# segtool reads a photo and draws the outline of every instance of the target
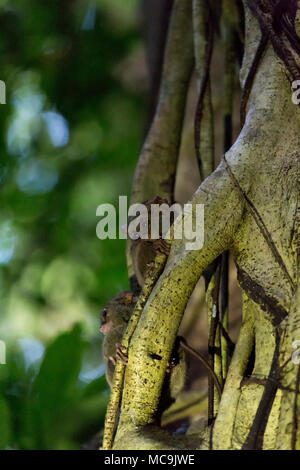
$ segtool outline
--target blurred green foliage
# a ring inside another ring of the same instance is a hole
[[[35,449],[77,449],[101,429],[108,395],[101,355],[101,336],[98,332],[100,310],[104,304],[119,291],[128,287],[125,258],[125,241],[96,239],[96,207],[103,202],[117,205],[119,195],[128,195],[144,128],[144,72],[143,51],[137,24],[137,0],[0,0],[0,79],[6,83],[7,105],[1,105],[0,124],[2,135],[0,142],[1,161],[0,172],[1,193],[0,220],[0,337],[7,344],[6,365],[0,365],[0,448]]]

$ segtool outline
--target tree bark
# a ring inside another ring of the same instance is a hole
[[[300,339],[299,252],[300,109],[291,101],[292,91],[286,67],[275,51],[269,41],[255,76],[247,107],[246,121],[235,143],[225,155],[217,169],[202,183],[192,199],[194,218],[196,204],[205,204],[205,239],[203,248],[198,251],[188,251],[185,246],[186,240],[173,240],[168,262],[145,306],[129,346],[129,360],[126,368],[119,423],[113,449],[183,449],[192,445],[207,448],[205,433],[198,436],[198,441],[178,440],[153,427],[166,369],[186,304],[203,270],[226,250],[231,250],[234,256],[243,293],[243,323],[228,373],[212,433],[213,449],[300,449],[300,430],[299,367],[291,362],[292,342]],[[170,157],[170,142],[173,150],[178,148],[181,118],[171,121],[168,109],[164,115],[161,108],[156,116],[139,164],[136,177],[142,180],[141,171],[153,171],[152,159],[144,156],[159,150],[167,162]],[[262,36],[260,25],[245,3],[246,41],[243,64],[240,75],[242,87],[245,82]],[[185,85],[179,102],[172,96],[173,114],[177,108],[182,112]],[[247,366],[254,347],[255,359],[253,368],[246,376]],[[133,196],[139,200],[146,199],[147,189]],[[163,187],[160,175],[156,183],[157,189]],[[179,0],[174,4],[179,8],[187,3]],[[149,142],[154,142],[155,150],[149,147]]]

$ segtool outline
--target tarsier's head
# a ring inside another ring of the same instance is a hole
[[[123,291],[115,296],[102,310],[101,318],[100,331],[105,335],[107,335],[113,327],[124,326],[129,320],[135,304],[136,300],[133,293],[129,291]]]
[[[161,218],[165,215],[169,215],[169,208],[170,204],[167,200],[158,196],[143,202],[142,205],[146,208],[146,212],[142,212],[137,216],[130,216],[128,219],[128,226],[126,226],[126,232],[129,227],[130,233],[130,237],[133,239],[140,239],[142,233],[144,235],[142,238],[144,242],[152,242],[152,233],[157,232],[160,238],[162,235],[162,222]],[[158,214],[157,218],[152,216],[152,206],[160,206]],[[136,230],[131,228],[130,225],[135,219],[137,222]],[[171,219],[171,224],[173,221]]]

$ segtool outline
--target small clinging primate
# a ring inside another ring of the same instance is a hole
[[[100,331],[104,334],[103,349],[103,356],[106,363],[106,376],[110,388],[112,385],[116,359],[120,359],[125,366],[128,363],[127,350],[122,348],[121,342],[129,320],[134,309],[137,299],[131,291],[123,291],[115,296],[104,308],[102,312]],[[167,368],[160,402],[157,414],[158,420],[162,414],[172,403],[184,388],[187,372],[187,351],[201,361],[204,366],[212,377],[221,396],[222,391],[217,377],[210,365],[203,356],[188,345],[184,338],[178,336],[176,339],[170,361]]]
[[[102,311],[100,330],[104,335],[103,348],[103,356],[106,363],[106,376],[108,384],[112,386],[113,377],[116,361],[119,358],[125,366],[128,362],[127,351],[122,349],[121,342],[129,320],[134,308],[137,299],[132,292],[124,291],[115,296],[104,308]],[[179,341],[176,340],[171,359],[167,368],[162,402],[160,406],[161,411],[167,408],[181,391],[184,387],[187,370],[187,360],[185,351],[179,345]]]
[[[137,299],[136,299],[131,291],[123,291],[115,296],[104,308],[102,311],[100,330],[104,335],[103,348],[103,356],[106,363],[106,376],[108,384],[112,386],[113,375],[116,361],[118,359],[122,360],[123,364],[127,362],[127,355],[123,353],[121,345],[122,338],[126,329],[129,320],[134,308]]]
[[[162,215],[165,209],[168,214],[170,224],[174,223],[175,217],[175,213],[169,210],[171,205],[167,200],[158,196],[143,203],[147,209],[147,220],[141,220],[140,225],[144,225],[144,229],[148,229],[148,239],[138,238],[131,241],[131,255],[136,278],[141,289],[144,284],[148,269],[151,268],[151,264],[153,263],[158,252],[164,253],[168,257],[170,250],[170,244],[164,240],[163,225],[161,219],[153,221],[151,215],[151,205],[159,205]],[[187,365],[186,350],[199,360],[213,379],[219,394],[221,397],[222,389],[218,379],[212,367],[203,355],[189,346],[185,339],[177,336],[171,358],[170,365],[167,370],[167,372],[173,371],[170,375],[166,374],[165,381],[169,381],[170,396],[174,399],[183,388],[184,386],[187,369]],[[152,223],[159,222],[158,231],[159,239],[153,239],[151,233]],[[177,366],[174,367],[174,360],[177,356]]]
[[[140,288],[142,288],[147,277],[147,273],[159,252],[168,256],[170,251],[170,244],[165,241],[163,237],[163,224],[161,218],[158,220],[152,220],[151,206],[159,204],[162,216],[165,208],[171,225],[174,220],[174,214],[169,211],[170,204],[167,200],[158,196],[143,203],[147,209],[147,220],[140,220],[140,231],[147,230],[147,238],[139,238],[131,240],[131,254],[135,275]],[[185,350],[181,347],[179,338],[177,337],[173,350],[169,364],[167,368],[161,401],[159,406],[158,415],[160,416],[164,410],[170,406],[184,387],[187,373],[187,358]],[[157,230],[158,238],[152,238],[152,228],[154,223],[158,223]]]
[[[158,196],[143,203],[146,207],[148,212],[147,220],[140,222],[141,227],[140,230],[142,230],[143,226],[148,228],[148,234],[147,239],[139,238],[131,241],[131,256],[135,273],[139,286],[142,287],[146,278],[149,267],[154,260],[158,252],[161,252],[169,256],[170,246],[163,238],[162,227],[161,220],[157,221],[159,224],[158,230],[159,238],[154,240],[151,235],[151,225],[153,222],[151,216],[151,205],[161,205],[165,204],[170,207],[170,203],[166,200]],[[172,223],[173,219],[169,222]]]
[[[106,371],[107,382],[112,386],[113,377],[116,361],[118,358],[125,366],[128,362],[127,351],[121,344],[127,325],[135,306],[137,299],[133,292],[125,291],[120,293],[109,302],[102,312],[102,317],[100,330],[105,336],[103,344],[103,355],[107,364]],[[187,372],[187,357],[186,350],[195,356],[202,362],[214,379],[219,391],[220,387],[217,379],[211,367],[207,362],[205,358],[190,347],[183,338],[177,336],[166,372],[161,398],[158,410],[158,419],[166,408],[168,408],[184,388]],[[170,245],[163,238],[163,229],[161,221],[159,221],[158,233],[159,238],[151,239],[151,205],[155,204],[159,205],[166,204],[169,208],[170,204],[166,200],[159,197],[144,202],[147,209],[147,221],[140,220],[140,225],[144,225],[148,231],[148,239],[139,238],[132,240],[131,253],[136,277],[141,288],[143,287],[147,273],[159,252],[168,255],[170,250]],[[174,221],[170,219],[170,224]]]

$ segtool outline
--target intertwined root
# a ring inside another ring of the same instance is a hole
[[[121,412],[114,447],[126,449],[129,445],[152,449],[176,447],[178,442],[160,442],[155,431],[149,434],[158,406],[165,373],[185,307],[196,283],[204,269],[226,250],[233,249],[239,273],[239,279],[244,292],[243,324],[229,369],[214,426],[212,440],[213,448],[229,449],[246,448],[300,448],[300,406],[298,394],[300,377],[299,367],[291,363],[291,341],[299,331],[299,288],[296,296],[296,289],[299,284],[299,164],[297,157],[300,148],[299,109],[291,102],[291,91],[285,68],[269,42],[257,69],[249,96],[245,126],[234,145],[211,176],[204,181],[192,199],[192,205],[205,204],[205,241],[201,251],[186,251],[186,240],[174,240],[167,265],[143,307],[131,332],[129,353],[122,395]],[[242,78],[247,77],[261,38],[260,28],[253,14],[246,7],[246,45]],[[245,377],[248,361],[255,345],[255,361],[249,377]],[[152,365],[148,355],[161,358]],[[128,443],[127,435],[135,436],[136,442]],[[157,124],[162,117],[158,108]],[[153,127],[156,138],[159,127]],[[180,448],[189,448],[186,442]]]

